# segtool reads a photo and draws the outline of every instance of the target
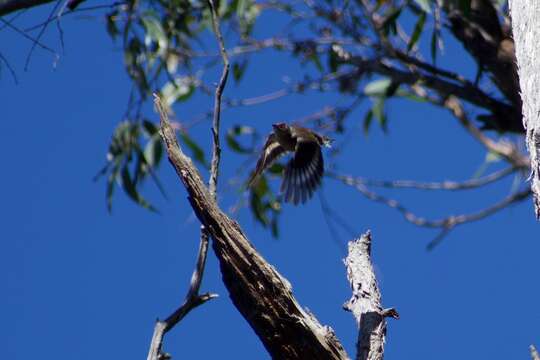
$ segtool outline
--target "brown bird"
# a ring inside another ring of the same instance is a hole
[[[284,195],[285,201],[295,204],[304,203],[311,198],[314,192],[320,184],[324,171],[324,165],[321,146],[331,147],[331,139],[325,136],[320,135],[309,129],[294,125],[289,125],[285,123],[277,123],[272,125],[274,130],[268,137],[255,169],[248,182],[248,187],[254,185],[258,177],[262,172],[273,164],[276,159],[288,152],[294,152],[293,156],[285,168],[282,182],[280,190]]]

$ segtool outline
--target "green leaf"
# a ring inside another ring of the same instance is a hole
[[[317,70],[321,72],[321,73],[324,72],[324,69],[321,62],[319,57],[317,53],[313,53],[310,57],[309,55],[309,60],[311,60],[314,64],[316,66]]]
[[[145,29],[146,34],[145,38],[145,42],[148,46],[152,41],[157,43],[160,49],[167,49],[168,39],[162,26],[159,17],[154,13],[149,11],[144,13],[141,17],[142,24]]]
[[[162,158],[163,152],[163,148],[160,137],[156,135],[150,139],[146,145],[144,151],[144,157],[147,164],[153,168],[156,168],[159,164]]]
[[[112,201],[115,185],[115,181],[117,177],[118,171],[117,169],[116,169],[112,171],[107,180],[106,196],[107,206],[109,213],[112,212]]]
[[[116,38],[119,33],[118,27],[116,25],[116,20],[118,16],[118,10],[114,10],[112,11],[106,15],[106,30],[113,40],[116,39]]]
[[[412,49],[419,39],[424,27],[425,22],[426,18],[426,14],[424,11],[419,17],[417,22],[415,26],[411,37],[407,47],[407,52],[408,52]]]
[[[414,0],[423,11],[427,13],[431,13],[430,2],[429,0]]]
[[[142,123],[144,129],[147,135],[151,137],[157,134],[158,134],[158,127],[153,123],[147,119],[144,119]]]
[[[387,132],[387,118],[384,110],[385,98],[383,97],[378,97],[374,102],[372,109],[373,114],[376,119],[384,132]]]
[[[367,135],[369,133],[369,129],[372,122],[373,115],[373,111],[370,109],[366,114],[363,121],[363,130],[365,135]]]
[[[364,94],[367,96],[378,96],[376,97],[385,96],[391,84],[391,80],[387,78],[382,78],[384,79],[380,79],[373,81],[365,86],[364,90]]]
[[[135,202],[139,205],[145,208],[154,212],[158,212],[155,208],[143,198],[137,190],[135,183],[131,179],[127,165],[123,167],[121,172],[122,186],[126,194]]]
[[[398,7],[400,8],[395,8],[391,10],[391,11],[386,17],[382,25],[383,32],[387,35],[391,32],[394,34],[398,33],[397,32],[397,28],[396,23],[402,11],[402,7]]]
[[[239,63],[237,62],[234,63],[232,68],[233,72],[233,77],[236,82],[239,82],[242,78],[244,74],[247,67],[248,62],[245,60]]]
[[[161,96],[169,107],[176,102],[186,101],[193,94],[195,87],[194,80],[190,77],[178,77],[172,82],[167,82],[161,90]]]
[[[201,147],[196,143],[184,132],[180,132],[180,137],[186,146],[190,149],[195,160],[201,164],[208,169],[210,167],[207,161],[206,162],[205,154]]]

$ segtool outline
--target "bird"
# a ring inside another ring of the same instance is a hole
[[[283,179],[281,184],[280,191],[284,196],[285,202],[295,204],[304,203],[312,197],[315,190],[320,186],[324,170],[324,164],[321,146],[331,147],[332,140],[328,137],[319,134],[312,130],[299,126],[280,122],[272,125],[273,131],[267,138],[255,168],[248,181],[248,188],[256,184],[258,177],[280,157],[290,152],[294,153],[284,169]]]

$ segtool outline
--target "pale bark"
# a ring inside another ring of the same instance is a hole
[[[540,355],[534,345],[530,345],[530,347],[529,348],[532,360],[540,360]]]
[[[531,181],[536,217],[540,220],[540,94],[540,21],[540,2],[536,0],[509,0],[512,23],[521,92],[522,104],[523,122],[526,129],[526,141],[530,156],[531,164]]]
[[[352,289],[352,297],[343,307],[352,312],[360,329],[357,344],[357,360],[382,360],[384,353],[384,346],[387,326],[385,318],[387,317],[400,318],[397,312],[394,308],[387,309],[383,309],[381,303],[381,296],[373,268],[371,258],[371,233],[368,231],[358,239],[349,242],[348,249],[348,255],[345,260],[345,264],[347,268],[347,276]]]

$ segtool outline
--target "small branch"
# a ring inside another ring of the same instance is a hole
[[[382,360],[384,353],[384,347],[386,332],[386,317],[391,317],[399,320],[399,315],[394,308],[387,309],[383,309],[381,303],[381,296],[373,268],[371,257],[371,234],[369,230],[358,239],[349,242],[348,247],[348,254],[344,262],[347,269],[347,277],[350,283],[352,291],[352,298],[344,305],[344,309],[352,312],[356,320],[359,327],[359,334],[357,342],[357,360]]]
[[[531,195],[531,189],[526,189],[509,195],[498,202],[477,212],[468,214],[452,215],[441,219],[431,220],[418,216],[409,210],[395,199],[391,199],[371,191],[361,182],[357,182],[354,178],[337,176],[335,179],[339,180],[347,185],[352,186],[369,200],[381,203],[400,212],[407,221],[419,227],[436,228],[440,228],[441,232],[434,240],[427,245],[428,250],[432,249],[441,242],[441,241],[448,232],[459,225],[483,219],[507,207],[512,204],[525,200]]]
[[[342,181],[355,182],[370,186],[396,189],[400,188],[426,190],[441,190],[452,191],[473,189],[484,186],[499,180],[517,171],[514,167],[509,167],[504,169],[494,172],[486,176],[461,182],[450,181],[434,182],[422,182],[410,180],[394,180],[390,181],[386,180],[377,180],[343,175],[339,175],[334,173],[328,173],[329,176],[342,180]]]
[[[531,358],[533,360],[540,360],[540,355],[538,351],[537,350],[534,345],[530,345],[529,350],[530,350]]]
[[[521,168],[529,166],[529,160],[522,154],[512,144],[503,142],[495,142],[487,136],[470,121],[465,112],[459,100],[455,96],[450,96],[441,103],[444,107],[451,111],[454,116],[458,119],[463,127],[478,141],[490,151],[504,158],[515,167],[519,167]]]
[[[170,330],[192,310],[198,306],[213,298],[218,295],[209,293],[198,295],[204,272],[208,249],[209,241],[209,231],[203,223],[201,226],[199,250],[197,260],[196,267],[192,275],[190,286],[183,305],[174,312],[164,321],[158,321],[156,324],[149,353],[147,360],[161,360],[162,351],[161,351],[164,334]],[[209,0],[209,4],[211,9],[213,26],[223,59],[224,64],[223,71],[220,81],[216,89],[215,96],[213,123],[212,129],[213,139],[213,150],[209,184],[210,196],[216,201],[216,192],[219,173],[220,154],[221,154],[219,135],[222,92],[226,84],[229,70],[229,63],[225,49],[222,36],[219,27],[219,21],[214,7],[213,0]],[[155,101],[156,107],[162,119],[167,116],[158,96],[155,94]]]
[[[222,93],[226,84],[230,67],[228,58],[220,28],[218,16],[214,4],[213,0],[207,0],[211,9],[213,30],[217,39],[223,62],[223,69],[220,81],[215,91],[215,96],[213,120],[212,132],[213,136],[213,151],[209,187],[211,195],[215,197],[216,193],[219,170],[220,156],[221,152],[219,136],[221,105],[221,101]]]
[[[161,360],[163,355],[162,350],[163,336],[169,331],[189,313],[193,309],[201,305],[207,301],[217,297],[217,294],[208,293],[200,295],[199,291],[203,276],[208,246],[208,238],[207,234],[203,232],[200,243],[196,266],[192,275],[190,286],[188,290],[183,304],[163,321],[158,320],[155,325],[154,331],[149,352],[146,360]]]
[[[6,28],[7,27],[8,27],[17,33],[30,41],[35,45],[37,45],[43,49],[53,54],[54,55],[58,56],[56,52],[51,48],[42,43],[37,39],[36,39],[29,35],[24,31],[15,26],[10,22],[7,21],[0,17],[0,22],[2,22]]]

